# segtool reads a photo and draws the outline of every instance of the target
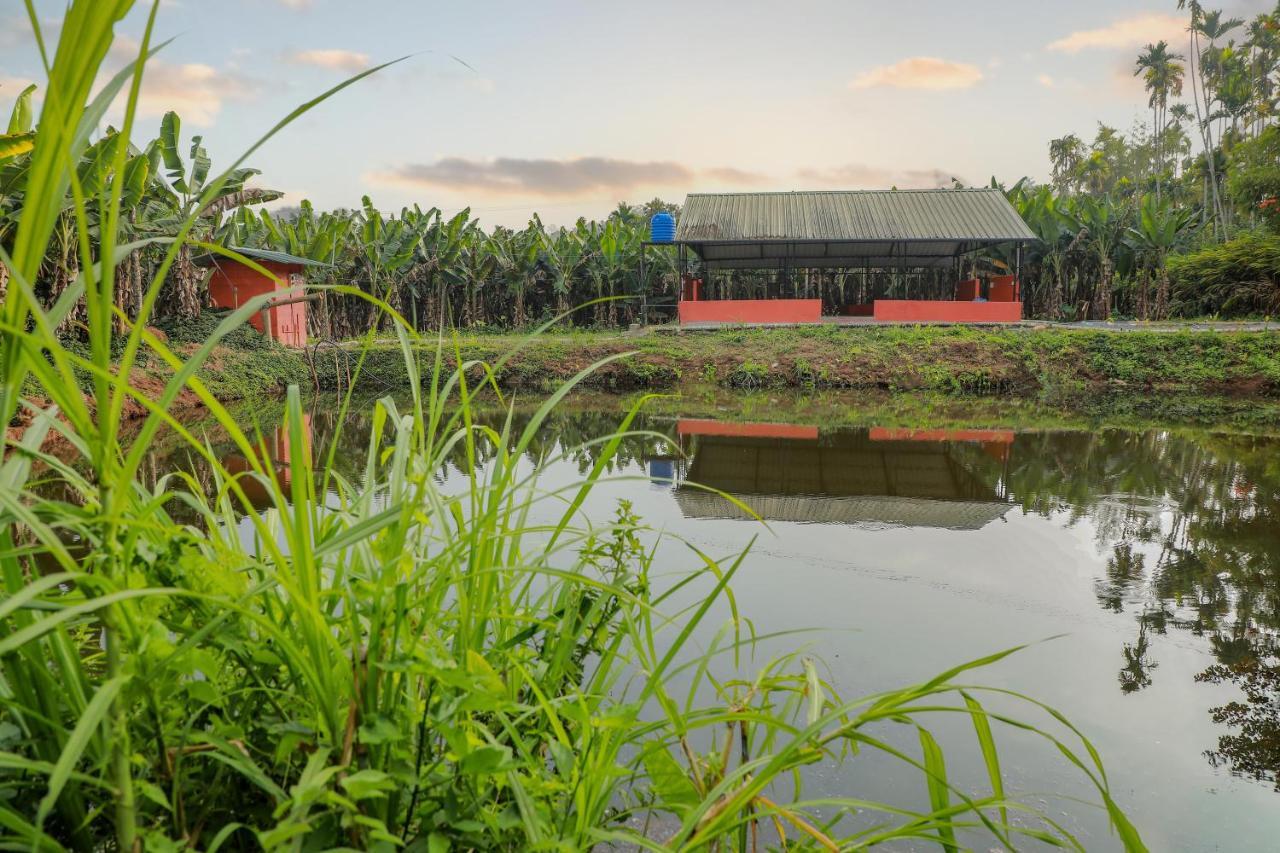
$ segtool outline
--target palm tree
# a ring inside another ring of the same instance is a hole
[[[1214,139],[1212,122],[1209,116],[1210,106],[1214,99],[1210,97],[1210,79],[1214,77],[1213,69],[1216,64],[1216,42],[1244,22],[1239,19],[1223,20],[1221,11],[1208,12],[1195,0],[1178,0],[1177,8],[1190,10],[1189,28],[1192,90],[1198,126],[1200,130],[1206,169],[1205,184],[1206,205],[1211,202],[1214,215],[1214,231],[1218,235],[1220,226],[1225,226],[1225,212],[1221,199],[1214,153],[1216,146]],[[1201,48],[1202,40],[1207,41],[1207,45]],[[1197,87],[1197,73],[1200,81]]]
[[[1153,112],[1154,167],[1157,199],[1161,194],[1161,177],[1166,165],[1162,145],[1166,123],[1165,117],[1170,96],[1180,97],[1182,93],[1184,68],[1181,64],[1182,56],[1170,53],[1168,43],[1162,40],[1154,44],[1148,44],[1144,52],[1138,56],[1134,76],[1143,75],[1146,90],[1150,93],[1149,104]]]
[[[1081,139],[1073,133],[1051,141],[1049,145],[1053,182],[1060,192],[1070,192],[1078,183],[1079,177],[1078,172],[1084,157],[1085,147]]]

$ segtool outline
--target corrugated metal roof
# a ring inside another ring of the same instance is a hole
[[[926,241],[962,243],[1034,242],[1037,238],[999,190],[990,189],[949,190],[763,192],[755,193],[689,194],[680,216],[676,240],[690,243],[820,241],[839,242],[881,242]]]
[[[228,250],[242,255],[253,260],[285,264],[318,267],[326,267],[331,265],[322,262],[296,256],[286,253],[265,249],[227,246]],[[223,255],[217,255],[210,253],[194,259],[195,264],[206,266],[216,262],[230,262],[234,264],[234,260]]]

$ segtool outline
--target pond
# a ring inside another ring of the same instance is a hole
[[[641,418],[637,427],[657,433],[624,442],[610,476],[591,500],[591,512],[605,522],[618,501],[628,501],[647,523],[666,534],[664,558],[674,571],[696,567],[691,547],[729,561],[755,539],[733,585],[738,605],[760,635],[803,631],[766,643],[771,654],[806,643],[841,694],[850,697],[926,679],[955,664],[1025,643],[1034,645],[969,680],[1029,694],[1060,709],[1092,739],[1106,762],[1117,797],[1154,850],[1273,849],[1280,827],[1276,772],[1280,765],[1280,438],[1202,426],[1056,427],[1018,407],[986,409],[976,424],[904,424],[900,413],[883,426],[848,418],[795,418],[786,398],[742,414],[682,416],[678,405]],[[1002,746],[1011,785],[1025,796],[1089,795],[1063,760],[1010,735]],[[611,433],[621,418],[618,402],[587,401],[553,416],[535,452],[550,455]],[[901,780],[858,769],[856,781],[820,767],[807,794],[849,793],[855,782],[879,798],[917,797]],[[1093,850],[1114,847],[1103,816],[1071,803],[1052,811]],[[358,466],[367,443],[369,422],[357,416],[346,421],[337,458]],[[335,430],[335,405],[314,405],[309,422],[316,447],[325,448]],[[581,476],[593,459],[589,448],[553,465],[550,477],[567,483]],[[829,411],[859,412],[861,399],[829,400]],[[156,451],[155,472],[179,464]],[[269,415],[258,409],[269,445],[273,440]]]

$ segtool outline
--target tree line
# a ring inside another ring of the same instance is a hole
[[[207,269],[198,263],[203,244],[278,250],[324,263],[308,272],[311,284],[349,285],[385,301],[420,328],[524,327],[591,302],[571,322],[608,328],[640,319],[642,298],[671,303],[680,283],[671,251],[650,251],[639,264],[650,217],[661,209],[679,215],[679,207],[656,199],[644,205],[621,204],[602,221],[580,219],[571,227],[546,227],[536,214],[524,229],[484,228],[468,209],[451,214],[417,205],[385,213],[366,197],[359,208],[318,211],[308,202],[272,213],[261,206],[282,194],[248,186],[259,171],[245,166],[212,186],[210,159],[199,135],[185,143],[178,114],[168,113],[156,138],[138,148],[110,127],[83,155],[32,293],[44,306],[55,304],[88,261],[77,249],[76,196],[86,201],[90,231],[99,226],[95,200],[120,193],[124,256],[116,290],[117,328],[141,315],[182,322],[207,308]],[[1101,123],[1090,143],[1071,133],[1048,143],[1052,180],[999,186],[1041,240],[1025,254],[1022,275],[1028,316],[1060,320],[1271,314],[1280,309],[1280,131],[1275,121],[1280,70],[1280,6],[1247,22],[1186,0],[1188,45],[1148,44],[1133,64],[1148,93],[1151,120],[1125,133]],[[950,285],[935,273],[796,270],[780,288],[776,273],[722,272],[705,289],[714,296],[777,296],[796,288],[821,295],[834,312],[843,300],[907,294],[945,295]],[[0,136],[0,249],[10,248],[22,206],[35,137],[31,86],[17,98],[6,133]],[[345,339],[386,321],[370,301],[328,290],[310,315],[313,336]],[[141,302],[173,239],[183,242],[153,306]],[[1008,273],[1013,252],[1002,250],[967,259],[973,273]],[[73,333],[84,321],[78,305],[62,319],[63,332]],[[112,174],[118,145],[129,146],[122,174]],[[0,294],[7,285],[8,270],[0,261]],[[181,226],[197,210],[194,227]]]

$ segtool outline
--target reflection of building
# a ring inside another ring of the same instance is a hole
[[[222,457],[221,464],[227,473],[238,477],[238,484],[253,507],[259,510],[274,506],[274,498],[266,483],[252,473],[254,469],[249,460],[237,451]],[[288,495],[293,481],[291,463],[293,447],[287,424],[281,424],[264,437],[267,453],[266,463],[282,490]],[[303,413],[302,433],[308,446],[312,440],[311,415]],[[304,458],[310,459],[310,447],[304,450]]]
[[[685,516],[693,518],[752,518],[746,510],[708,488],[733,496],[766,520],[820,523],[875,524],[976,530],[1003,516],[1009,508],[1002,475],[1013,433],[1000,431],[945,433],[885,430],[835,432],[819,439],[817,429],[755,424],[702,426],[702,422],[681,422],[680,435],[692,460],[675,495]],[[785,437],[778,430],[812,430],[807,436]]]

